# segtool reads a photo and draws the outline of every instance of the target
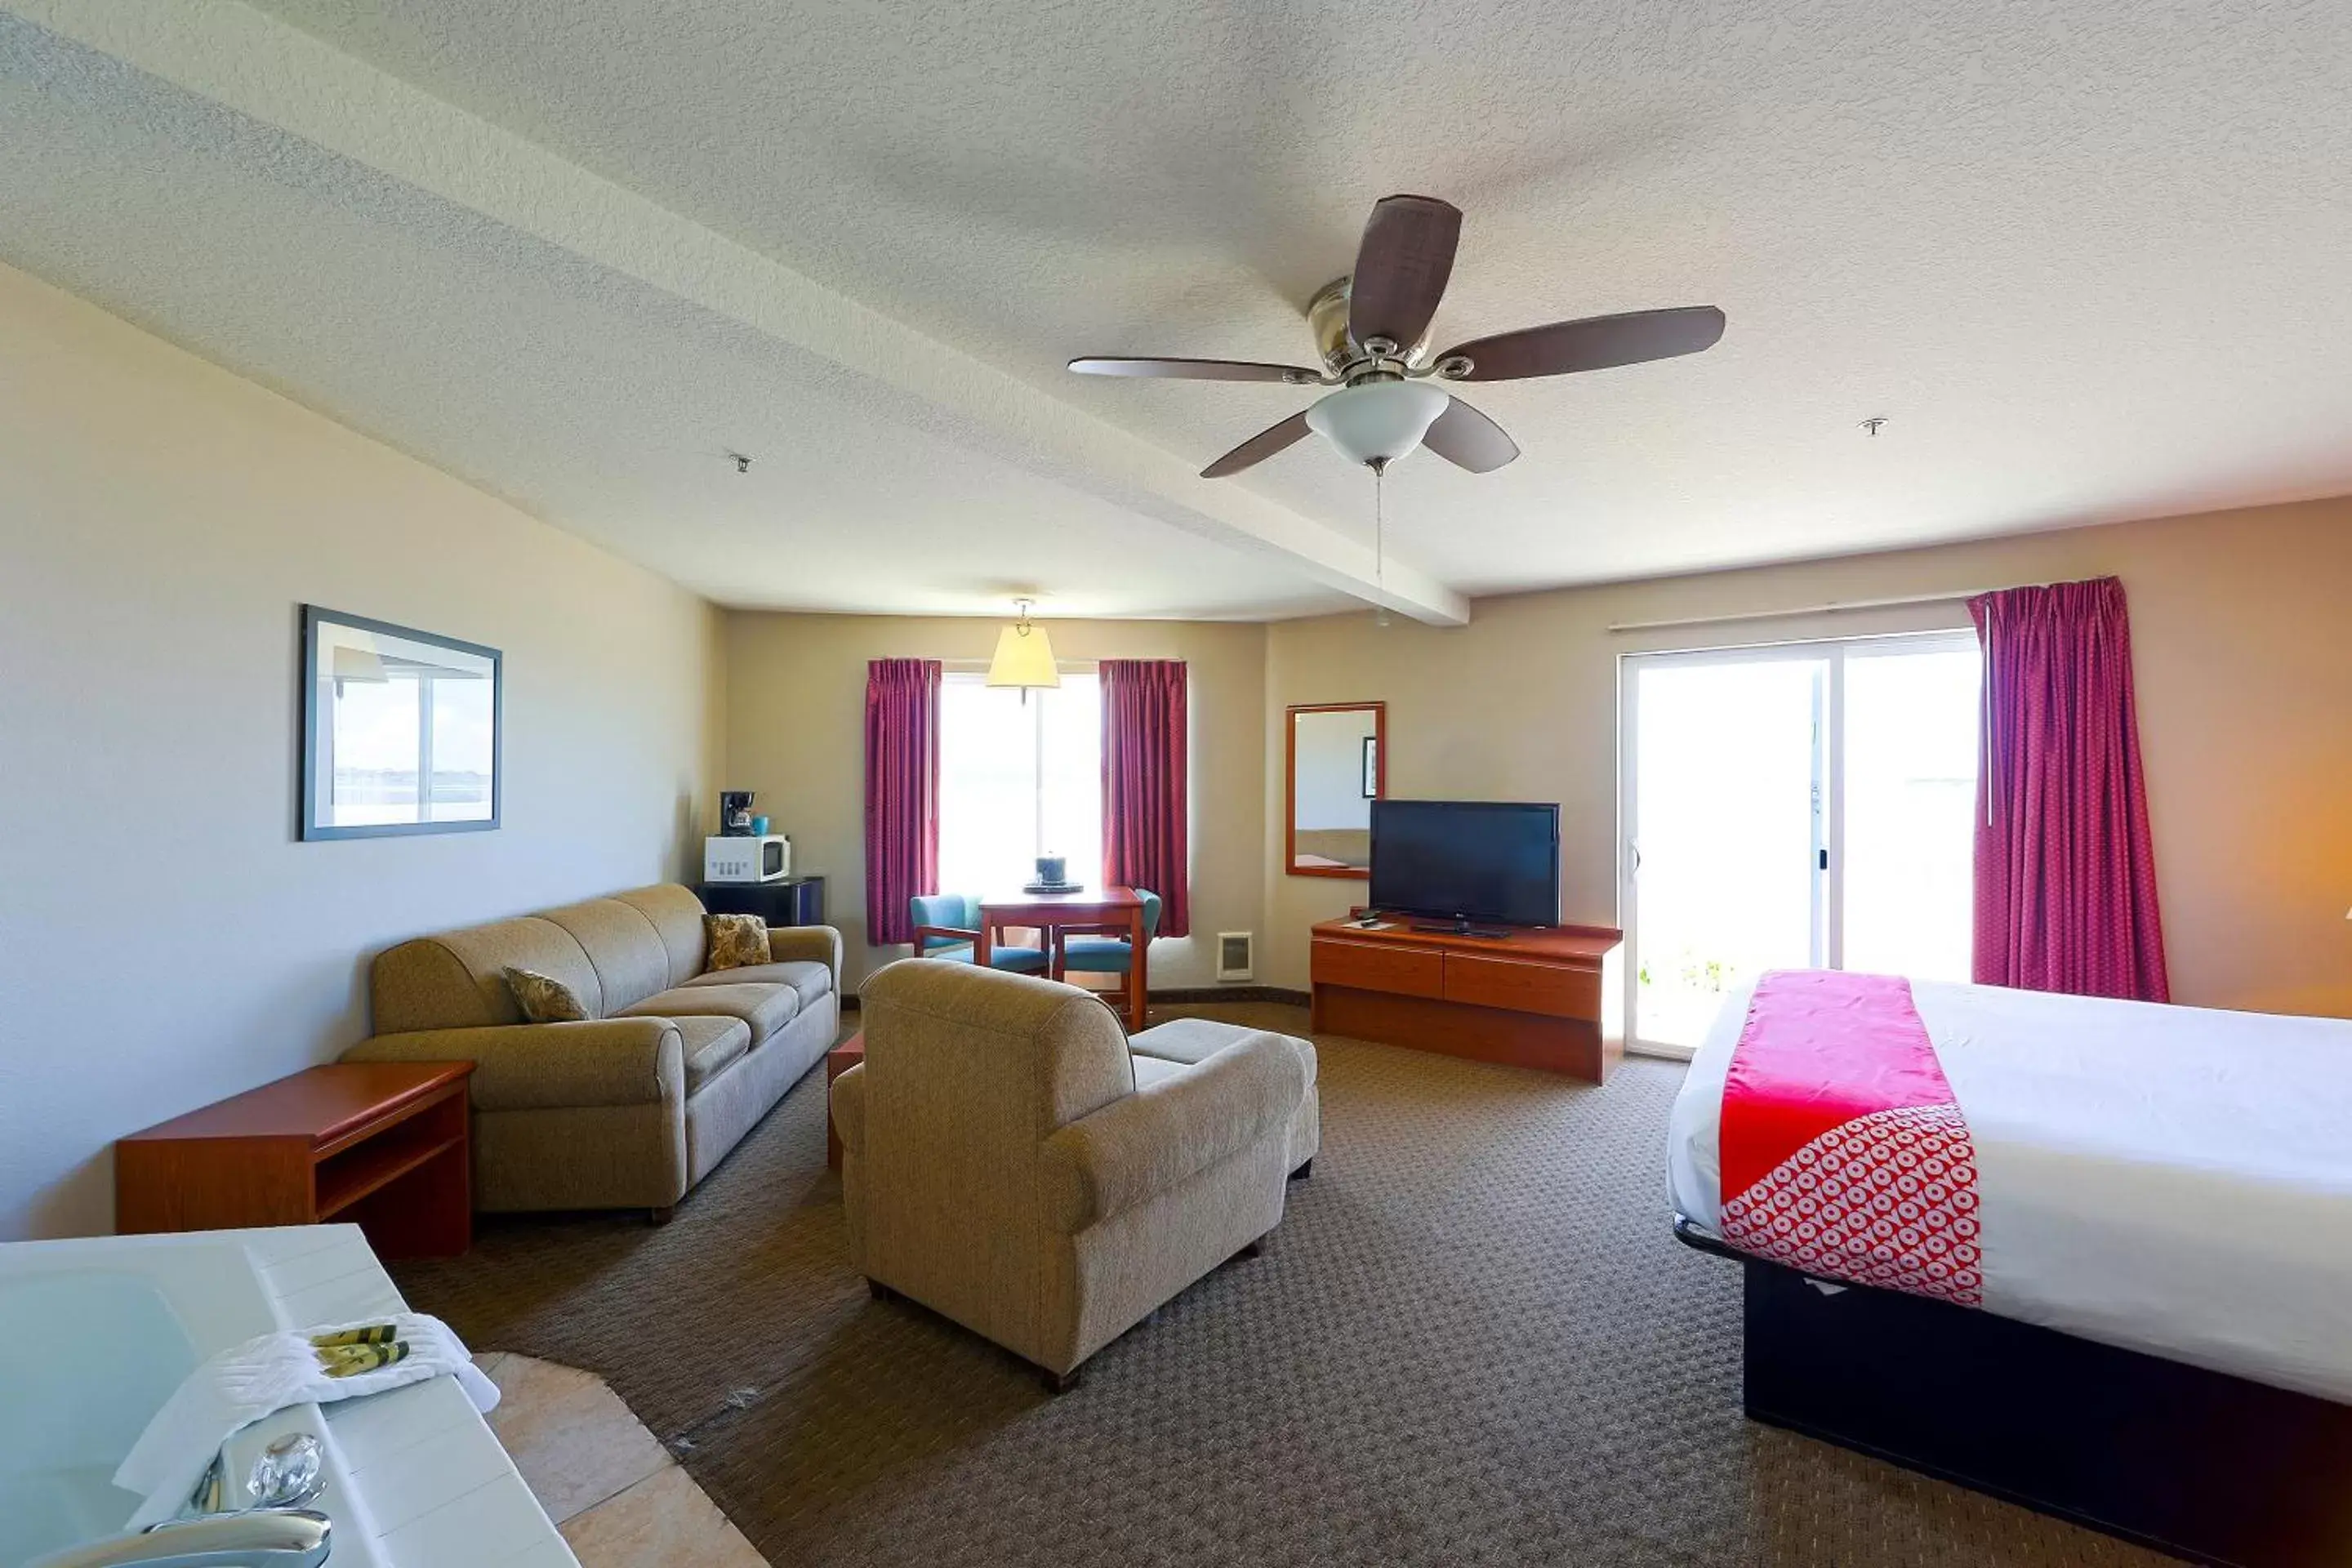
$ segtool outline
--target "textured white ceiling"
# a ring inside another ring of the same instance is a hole
[[[870,397],[771,338],[197,97],[0,13],[0,256],[731,605],[927,613],[1007,614],[1014,593],[1042,594],[1041,614],[1244,618],[1316,613],[1354,603],[1269,555],[1241,553],[924,428],[921,416],[883,417]],[[751,472],[739,475],[730,451],[753,455]]]
[[[1725,342],[1703,357],[1471,393],[1528,450],[1512,468],[1481,479],[1417,457],[1391,476],[1390,538],[1402,557],[1467,592],[1620,577],[2352,489],[2352,292],[2341,281],[2352,244],[2352,7],[2333,0],[1613,4],[1084,5],[606,0],[271,0],[268,9],[331,44],[1197,466],[1300,403],[1284,387],[1084,382],[1058,369],[1071,353],[1135,352],[1291,358],[1308,352],[1298,305],[1347,264],[1369,203],[1391,189],[1447,195],[1469,214],[1441,340],[1596,311],[1712,301],[1731,317]],[[1058,528],[1100,542],[1103,583],[1168,611],[1284,614],[1329,598],[1276,560],[1208,546],[1102,487],[1055,483],[948,439],[908,444],[865,406],[835,409],[823,379],[751,338],[720,333],[763,382],[675,324],[654,292],[569,279],[561,259],[499,257],[553,299],[545,317],[456,373],[528,395],[442,412],[443,433],[405,400],[450,397],[444,336],[366,303],[408,272],[409,251],[446,252],[452,218],[334,188],[319,199],[369,225],[310,328],[318,355],[408,363],[362,421],[696,584],[729,538],[755,546],[719,563],[771,584],[793,574],[756,524],[713,522],[693,464],[594,464],[599,454],[688,450],[726,408],[769,405],[859,460],[777,473],[776,509],[815,494],[850,521],[827,572],[868,584],[960,532],[939,515],[1003,485],[1005,549],[1053,585],[1064,550],[1024,551]],[[1360,539],[1369,517],[1365,479],[1307,442],[1239,483],[1283,510]],[[546,341],[581,328],[579,293],[594,297],[593,331],[659,394],[565,409],[586,350]],[[268,281],[314,260],[270,229],[245,262]],[[247,362],[300,388],[310,373],[268,363],[274,339]],[[593,475],[586,497],[550,489],[549,472]],[[167,300],[151,318],[205,346]],[[238,331],[268,336],[266,299]],[[11,222],[0,247],[33,248]]]
[[[1297,307],[1348,262],[1369,202],[1391,189],[1445,195],[1469,215],[1442,339],[1596,311],[1714,301],[1731,317],[1724,344],[1694,360],[1471,394],[1519,437],[1528,457],[1486,479],[1420,458],[1399,467],[1390,500],[1400,548],[1459,587],[1479,590],[1668,571],[2352,489],[2352,7],[2338,0],[2071,0],[2061,5],[1963,0],[1744,0],[1564,6],[1554,0],[1234,5],[834,4],[270,0],[299,25],[944,339],[1051,385],[1070,353],[1129,351],[1288,358],[1307,347]],[[1284,387],[1116,383],[1063,385],[1060,394],[1200,462],[1298,405]],[[1310,442],[1244,481],[1316,517],[1361,526],[1364,479]],[[1869,415],[1892,421],[1874,442],[1855,428]]]

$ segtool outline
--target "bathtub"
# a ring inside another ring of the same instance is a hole
[[[0,1245],[0,1568],[119,1531],[141,1499],[112,1485],[113,1471],[159,1407],[205,1358],[260,1333],[401,1310],[403,1303],[355,1227],[342,1226]],[[468,1564],[552,1568],[576,1563],[464,1394],[446,1377],[358,1400],[295,1406],[245,1429],[226,1448],[232,1507],[260,1449],[289,1431],[320,1437],[328,1488],[313,1507],[333,1519],[335,1568],[416,1568]]]

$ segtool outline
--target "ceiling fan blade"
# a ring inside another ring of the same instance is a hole
[[[1459,467],[1475,473],[1490,472],[1513,461],[1521,452],[1513,439],[1492,419],[1456,397],[1423,434],[1423,444],[1430,450]]]
[[[1462,212],[1444,201],[1425,196],[1401,195],[1383,197],[1375,206],[1364,230],[1350,284],[1349,334],[1360,347],[1375,338],[1389,339],[1400,351],[1412,349],[1426,331],[1447,285],[1462,224]]]
[[[1249,468],[1288,447],[1310,433],[1305,412],[1301,412],[1259,433],[1217,459],[1202,471],[1202,477],[1212,479],[1226,477]]]
[[[1726,321],[1722,310],[1711,306],[1638,311],[1553,323],[1465,342],[1436,356],[1433,362],[1445,379],[1480,382],[1553,375],[1632,364],[1701,352],[1714,345],[1724,333]],[[1447,368],[1448,361],[1467,359],[1468,369],[1457,375]]]
[[[1254,362],[1169,358],[1080,357],[1068,362],[1068,369],[1077,374],[1106,376],[1285,383],[1308,385],[1320,380],[1319,373],[1301,367]]]

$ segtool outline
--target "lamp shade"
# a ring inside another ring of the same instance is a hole
[[[1307,424],[1355,463],[1390,462],[1412,451],[1450,401],[1449,395],[1423,382],[1391,381],[1366,383],[1331,393],[1307,410]]]
[[[1002,628],[985,682],[989,687],[1058,689],[1061,681],[1047,636],[1043,626],[1026,621]]]

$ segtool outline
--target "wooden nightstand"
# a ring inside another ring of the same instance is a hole
[[[383,1258],[448,1256],[466,1251],[471,1237],[468,1079],[474,1063],[337,1063],[310,1068],[133,1134],[115,1143],[117,1229],[123,1234],[314,1224],[335,1220],[356,1222]]]

